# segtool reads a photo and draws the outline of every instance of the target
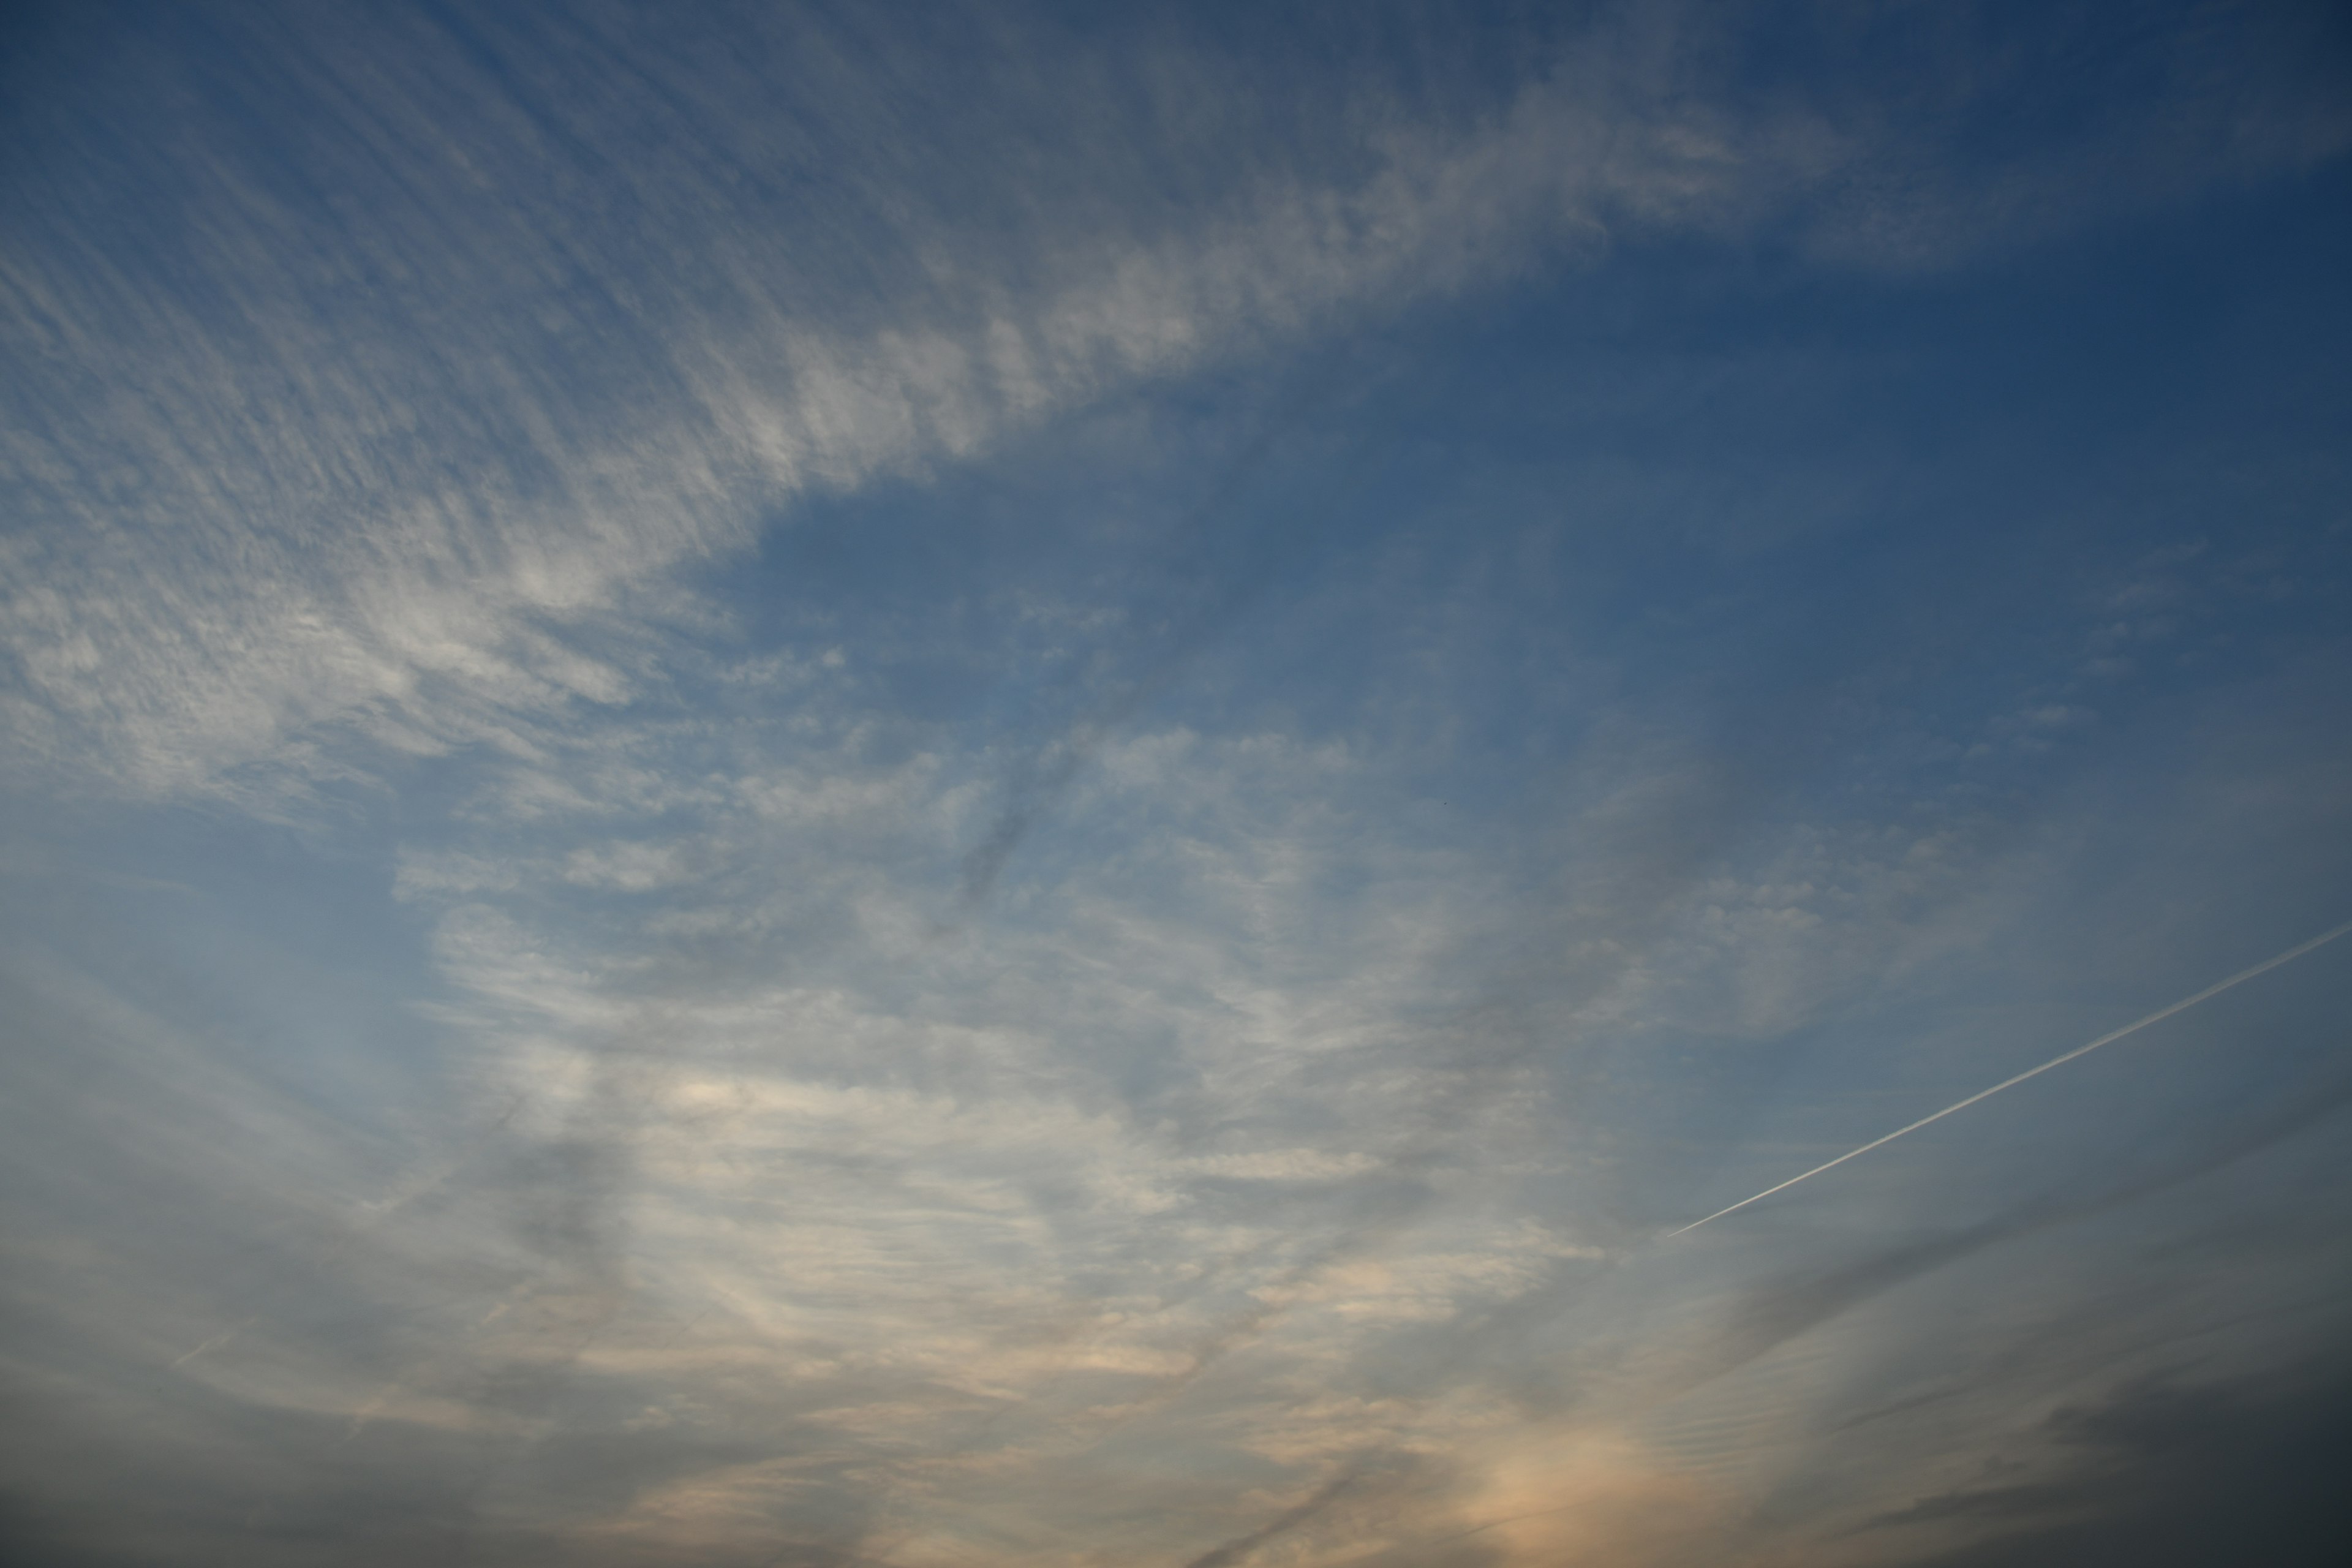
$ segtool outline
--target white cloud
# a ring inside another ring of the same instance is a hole
[[[596,1433],[664,1431],[702,1461],[583,1528],[596,1542],[721,1542],[779,1510],[871,1501],[896,1561],[1080,1562],[1147,1510],[1238,1540],[1376,1452],[1403,1478],[1301,1516],[1279,1550],[1340,1562],[1379,1542],[1478,1538],[1519,1554],[1673,1552],[1763,1484],[1707,1446],[1814,1401],[1836,1373],[1795,1352],[1643,1424],[1706,1355],[1671,1324],[1593,1333],[1595,1409],[1563,1418],[1524,1372],[1571,1337],[1566,1285],[1624,1258],[1611,1118],[1642,1110],[1609,1074],[1668,1034],[1748,1043],[1818,1025],[2019,924],[2038,848],[1903,781],[1823,825],[1772,820],[1671,713],[1633,718],[1581,695],[1589,734],[1548,793],[1492,815],[1433,810],[1376,739],[1181,725],[1084,694],[995,727],[911,723],[891,710],[886,639],[828,627],[814,649],[751,652],[695,580],[827,491],[922,473],[1157,379],[1262,360],[1436,299],[1574,263],[1626,233],[1802,234],[1863,266],[1915,265],[1991,241],[1954,218],[2032,233],[2085,177],[2081,158],[1961,200],[1832,106],[1711,93],[1706,27],[1660,16],[1579,37],[1477,113],[1335,89],[1336,152],[1171,153],[1181,197],[1132,196],[1150,136],[914,138],[856,75],[799,115],[775,110],[755,68],[664,57],[635,62],[688,99],[619,85],[589,26],[539,81],[467,94],[360,31],[250,45],[318,100],[316,174],[387,163],[381,213],[300,205],[202,113],[147,172],[202,222],[172,268],[88,243],[70,192],[33,211],[63,237],[5,265],[56,405],[0,441],[26,501],[0,612],[17,677],[0,697],[36,785],[287,810],[341,786],[394,790],[393,895],[429,929],[436,984],[409,1002],[446,1029],[443,1116],[383,1185],[306,1116],[140,1019],[110,1016],[157,1085],[180,1085],[226,1150],[144,1101],[120,1133],[242,1205],[257,1160],[354,1225],[310,1265],[365,1352],[236,1327],[274,1312],[130,1310],[128,1363],[188,1366],[209,1392],[345,1426],[499,1434],[526,1452],[576,1382]],[[1963,726],[2017,749],[2089,732],[2097,715],[2077,691],[2028,688]],[[2152,647],[2177,599],[2163,559],[2100,604],[2090,653]],[[1122,633],[1118,612],[1021,584],[1023,623],[1071,661]],[[1262,111],[1206,53],[1161,64],[1205,121]],[[967,856],[1016,813],[1030,837],[983,898]],[[676,149],[707,117],[769,163]],[[2254,146],[2238,174],[2335,145],[2317,132]],[[1096,130],[1125,88],[1068,87]],[[790,1437],[741,1458],[751,1427]]]
[[[948,216],[960,168],[1034,153],[1024,143],[949,148],[924,186],[900,188],[884,167],[832,172],[862,196],[831,216],[884,253],[926,258],[918,269],[883,268],[879,293],[806,244],[791,206],[746,200],[718,168],[631,136],[638,120],[696,111],[610,82],[590,32],[540,40],[614,97],[576,108],[608,197],[657,216],[654,233],[616,233],[610,214],[549,177],[550,151],[493,95],[469,135],[447,125],[445,90],[353,30],[254,42],[346,118],[320,125],[304,165],[363,193],[398,169],[384,211],[336,226],[295,204],[200,110],[154,176],[206,220],[176,272],[85,244],[70,204],[26,213],[49,243],[17,253],[8,278],[68,380],[6,447],[23,494],[0,630],[21,671],[5,710],[26,755],[148,795],[277,787],[472,745],[530,752],[545,723],[579,721],[642,689],[629,658],[597,650],[677,610],[667,573],[744,548],[758,527],[808,492],[951,458],[1134,382],[1260,352],[1552,261],[1612,230],[1754,225],[1865,153],[1807,107],[1760,112],[1710,91],[1704,27],[1652,21],[1578,34],[1499,107],[1465,118],[1336,97],[1326,110],[1354,133],[1349,157],[1202,164],[1204,201],[1182,212],[1098,197],[1140,145],[1077,149],[1068,212],[1038,195],[1025,232],[978,239]],[[735,137],[788,139],[789,118],[748,100],[739,62],[701,83]],[[455,268],[447,290],[394,286],[361,308],[320,278],[350,269],[411,280]],[[486,194],[498,164],[531,166],[543,185],[511,199]],[[1177,47],[1170,67],[1196,89],[1218,79],[1216,61]],[[831,88],[818,113],[867,113]],[[171,67],[130,54],[125,80]]]

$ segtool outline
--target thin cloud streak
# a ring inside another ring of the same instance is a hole
[[[2352,923],[2347,921],[2179,1001],[1805,1172],[1664,1235],[1670,1240],[1795,1185],[2015,1086],[2179,1013],[2245,982],[2281,966],[2352,931]]]

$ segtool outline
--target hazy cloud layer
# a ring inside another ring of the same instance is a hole
[[[2347,918],[2345,258],[2346,37],[2326,8],[1650,6],[1486,15],[1409,7],[1130,18],[1042,9],[99,7],[14,25],[0,240],[7,929],[0,1531],[33,1563],[1765,1564],[2190,1561],[2246,1541],[2264,1562],[2326,1561],[2343,1403],[2342,943],[1705,1232],[1664,1234]]]

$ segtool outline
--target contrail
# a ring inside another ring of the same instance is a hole
[[[2305,954],[2351,931],[2350,921],[2160,1009],[1787,1180],[1671,1232],[1661,1239],[1671,1239],[1780,1192],[2037,1076],[2172,1016]]]

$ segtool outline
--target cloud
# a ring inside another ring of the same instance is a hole
[[[1897,165],[1922,132],[1901,127],[1902,100],[1866,109],[1887,126],[1825,132],[1842,110],[1745,89],[1717,59],[1745,46],[1669,7],[1570,32],[1515,66],[1510,94],[1473,112],[1322,79],[1307,100],[1339,131],[1286,164],[1202,124],[1258,122],[1292,93],[1183,32],[1146,36],[1140,124],[1117,40],[973,13],[930,38],[788,11],[645,28],[630,11],[467,19],[420,12],[265,26],[257,16],[178,21],[104,54],[71,51],[80,87],[32,101],[52,153],[16,171],[20,360],[12,583],[0,624],[16,671],[7,714],[26,755],[145,795],[229,789],[250,800],[468,746],[530,755],[554,725],[623,704],[650,679],[646,635],[684,616],[673,573],[745,548],[763,523],[810,494],[955,458],[1141,379],[1252,356],[1409,303],[1506,279],[1583,235],[1753,226],[1854,162]],[[2338,144],[2341,130],[2290,92],[2209,172],[2168,180],[2238,177]],[[115,154],[107,115],[153,125],[117,179],[83,183],[75,171]],[[1159,159],[1183,172],[1184,203],[1143,195]],[[1999,103],[1931,72],[1924,79],[1970,115]],[[2263,63],[2284,44],[2259,29],[2225,36]],[[2195,114],[2235,113],[2164,79]],[[912,81],[931,119],[906,114]]]
[[[1247,1561],[1262,1546],[1312,1521],[1343,1496],[1364,1481],[1368,1462],[1360,1461],[1346,1467],[1305,1499],[1280,1512],[1265,1523],[1192,1559],[1185,1568],[1229,1568]]]
[[[688,88],[682,63],[600,35],[600,22],[435,26],[408,16],[120,54],[98,79],[105,91],[189,105],[140,174],[163,213],[203,215],[187,241],[139,226],[98,253],[88,248],[96,215],[63,183],[26,193],[37,234],[14,272],[51,337],[49,353],[142,391],[106,415],[61,384],[15,440],[26,488],[19,563],[40,573],[8,602],[5,626],[23,682],[11,711],[29,741],[55,758],[94,748],[123,785],[149,793],[215,785],[225,773],[298,749],[298,767],[331,769],[341,742],[316,751],[337,728],[395,756],[484,744],[527,752],[541,725],[622,700],[638,683],[620,662],[590,650],[628,637],[615,616],[660,617],[669,569],[740,549],[751,530],[811,488],[970,451],[1010,426],[1161,373],[1288,335],[1337,312],[1507,268],[1559,202],[1651,204],[1683,179],[1671,136],[1645,148],[1539,96],[1499,125],[1453,135],[1400,124],[1360,176],[1328,186],[1306,170],[1245,174],[1179,234],[1049,214],[1008,253],[935,212],[908,223],[899,186],[841,203],[835,220],[904,261],[881,271],[831,269],[793,241],[806,178],[741,190],[730,166],[698,155],[722,111],[726,139],[757,145],[806,111],[856,122],[863,100],[814,89],[790,112],[743,100],[746,62]],[[240,135],[227,101],[274,101],[289,166]],[[976,174],[1039,144],[999,136],[949,154]],[[47,107],[74,148],[103,98]],[[787,22],[767,40],[840,47],[823,23]],[[352,200],[299,201],[297,189],[349,189]],[[173,562],[156,571],[147,539],[173,540]],[[924,188],[916,211],[954,190],[953,181]],[[886,158],[940,150],[885,141]],[[1079,119],[1109,113],[1100,101],[1067,105]]]
[[[260,9],[59,26],[57,81],[11,108],[35,153],[7,164],[5,648],[13,803],[70,847],[6,858],[25,1048],[11,1055],[7,1381],[38,1414],[6,1449],[26,1540],[152,1562],[985,1563],[1691,1561],[1739,1533],[1753,1482],[1644,1436],[1647,1405],[1723,1384],[1905,1283],[2236,1158],[2205,1152],[1938,1235],[1682,1294],[1626,1261],[1660,1205],[1719,1160],[1789,1042],[1878,1007],[1943,1005],[1989,943],[2023,942],[2064,858],[1895,745],[1851,790],[1843,748],[1880,742],[1848,710],[1917,686],[1788,666],[1777,622],[1866,595],[1707,582],[1638,636],[1551,589],[1583,570],[1588,471],[1467,523],[1411,463],[1334,465],[1326,414],[1361,394],[1346,344],[1446,302],[1682,248],[1837,257],[1835,280],[1928,268],[2320,156],[2337,116],[2292,90],[2214,158],[2105,184],[2152,116],[2207,129],[2245,107],[2183,88],[2178,38],[2135,52],[2157,85],[2044,146],[1959,146],[2065,94],[1991,33],[1899,74],[1783,81],[1756,37],[1827,11],[1628,6],[1400,57],[1353,15],[1276,36],[971,9],[665,11],[600,6],[322,15]],[[1914,721],[1919,732],[2113,745],[2129,704],[2007,674]],[[1635,493],[1728,511],[1739,483],[1681,478],[1607,426]],[[1911,1526],[2038,1507],[2024,1483],[1956,1490]],[[874,556],[829,578],[787,547],[823,533]],[[1072,451],[1117,484],[1034,481]],[[1456,442],[1402,427],[1339,448]],[[1631,397],[1603,365],[1574,395]]]
[[[1871,1521],[1877,1530],[1980,1536],[1968,1545],[1915,1548],[1906,1561],[1948,1568],[1980,1563],[2188,1564],[2242,1555],[2285,1564],[2323,1563],[2335,1555],[2341,1516],[2340,1474],[2348,1456],[2345,1422],[2352,1394],[2342,1366],[2329,1360],[2264,1378],[2216,1386],[2186,1377],[2143,1380],[2126,1384],[2096,1402],[2063,1406],[2051,1415],[2035,1436],[2059,1457],[2056,1479],[1983,1486],[1927,1497]]]

